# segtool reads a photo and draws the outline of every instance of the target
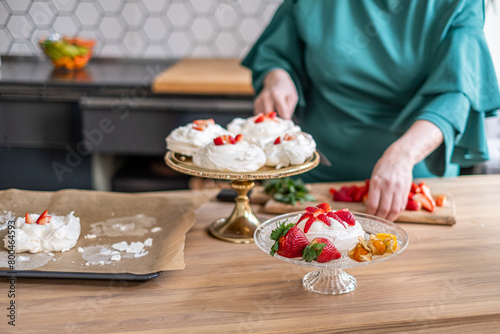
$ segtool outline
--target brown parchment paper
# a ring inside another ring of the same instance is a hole
[[[80,218],[81,234],[75,247],[66,252],[53,252],[54,256],[46,264],[29,270],[42,271],[100,273],[128,273],[142,275],[160,271],[184,269],[184,253],[185,235],[195,222],[195,210],[208,202],[210,198],[206,193],[189,191],[130,194],[77,190],[63,190],[55,192],[44,192],[11,189],[0,192],[0,214],[5,211],[13,212],[17,218],[28,212],[41,214],[46,208],[52,215],[66,215],[72,211]],[[88,262],[77,249],[100,245],[111,248],[112,244],[123,241],[129,244],[134,241],[144,242],[146,238],[153,238],[152,247],[145,247],[149,254],[136,258],[123,258],[119,261],[112,261],[108,264],[86,264]],[[91,234],[91,228],[93,224],[126,217],[134,217],[140,214],[148,218],[149,222],[154,221],[153,225],[141,229],[142,233],[134,235],[118,235],[110,236],[102,233],[94,239],[85,239],[86,235]],[[5,228],[0,231],[0,257],[6,257],[3,239],[7,232]],[[22,256],[25,261],[32,256],[29,252],[17,253],[17,257]],[[150,230],[155,227],[160,227],[161,231],[154,233]],[[0,270],[7,268],[0,265]]]

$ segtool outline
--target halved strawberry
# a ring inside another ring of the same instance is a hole
[[[333,195],[333,199],[334,201],[351,202],[353,201],[352,197],[348,195],[345,188],[341,188],[340,190],[335,191]]]
[[[429,200],[429,198],[422,193],[418,193],[413,196],[413,200],[421,203],[422,207],[426,210],[430,212],[433,212],[436,204]]]
[[[48,215],[48,210],[45,210],[39,217],[36,222],[36,224],[43,225],[45,225],[49,223],[51,218],[52,217]]]
[[[221,136],[214,138],[213,141],[215,145],[224,145],[224,141]]]
[[[325,213],[332,210],[330,205],[328,204],[330,203],[324,202],[319,204],[316,207],[321,209],[324,210]]]
[[[356,224],[356,221],[354,216],[346,207],[345,209],[339,210],[335,212],[336,217],[337,216],[349,225],[351,225],[351,226]]]
[[[315,261],[321,263],[328,262],[340,258],[341,254],[335,246],[329,239],[319,237],[312,240],[305,248],[303,252],[303,257],[304,261],[309,262]]]
[[[254,123],[259,123],[264,122],[265,118],[265,117],[261,112],[260,115],[259,113],[255,119],[254,118]]]
[[[420,210],[422,206],[421,202],[416,201],[412,199],[409,199],[408,201],[405,209],[411,211],[418,211]]]
[[[275,253],[288,258],[301,257],[303,251],[308,244],[308,240],[303,231],[292,223],[285,226],[286,221],[279,224],[276,229],[272,231],[270,238],[276,242],[272,245],[270,253],[273,257]]]
[[[430,187],[424,183],[422,181],[419,185],[422,194],[426,197],[427,197],[428,201],[431,202],[432,206],[434,206],[435,208],[436,204],[435,201],[430,191]]]
[[[238,134],[234,139],[235,139],[235,142],[239,142],[243,140],[243,136],[242,134]]]
[[[280,144],[281,142],[281,138],[279,137],[278,136],[274,142],[274,145]]]
[[[35,224],[35,221],[29,213],[26,213],[25,218],[25,222],[28,224]]]
[[[208,126],[216,124],[214,123],[216,122],[212,119],[204,119],[200,120],[194,120],[193,123],[194,124],[193,129],[200,131],[204,131]]]
[[[343,227],[347,229],[346,223],[339,218],[334,212],[331,211],[326,213],[327,216],[334,219],[340,223]]]
[[[435,200],[436,204],[436,206],[442,207],[446,205],[446,199],[447,201],[446,195],[441,195],[437,196]]]

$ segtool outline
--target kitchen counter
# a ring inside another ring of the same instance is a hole
[[[404,252],[385,262],[346,270],[357,278],[357,287],[353,292],[342,295],[321,295],[304,290],[301,279],[311,268],[300,267],[275,259],[264,253],[254,244],[232,244],[210,237],[205,230],[213,220],[230,214],[234,204],[212,201],[197,212],[197,222],[187,235],[185,250],[186,270],[166,272],[147,282],[55,279],[17,279],[16,299],[18,317],[15,330],[25,333],[55,332],[116,333],[392,333],[497,333],[500,320],[500,259],[496,254],[500,232],[498,211],[500,180],[499,174],[424,180],[436,192],[449,194],[455,198],[457,224],[453,226],[439,226],[407,223],[401,225],[409,234],[409,246]],[[0,323],[0,333],[13,333],[5,317]],[[2,280],[0,287],[7,296],[8,282]],[[260,207],[255,205],[256,214],[265,217]]]

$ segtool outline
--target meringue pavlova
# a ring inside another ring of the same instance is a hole
[[[316,143],[311,135],[303,132],[289,134],[287,133],[281,136],[277,137],[274,141],[267,144],[264,150],[267,157],[266,166],[275,166],[277,169],[291,165],[296,165],[303,164],[307,159],[313,155],[316,149]]]
[[[252,117],[246,119],[238,118],[233,119],[227,126],[227,128],[233,135],[238,134],[242,134],[245,138],[245,140],[262,148],[264,148],[267,143],[271,142],[281,135],[287,132],[296,132],[300,131],[300,127],[294,124],[293,121],[283,119],[277,116],[277,113],[273,111],[266,114],[261,113]]]
[[[34,253],[59,251],[64,252],[74,247],[79,237],[81,228],[79,218],[74,216],[72,212],[65,216],[59,216],[49,215],[47,209],[41,215],[26,213],[25,217],[20,217],[16,219],[14,232],[15,234],[15,239],[10,239],[7,235],[4,239],[4,247],[7,249],[14,249],[16,253],[27,252]]]
[[[266,163],[266,156],[263,150],[255,145],[243,140],[243,135],[239,134],[234,137],[230,135],[224,135],[213,139],[213,142],[208,144],[193,155],[193,163],[197,166],[204,168],[223,171],[250,172],[260,169]]]
[[[326,238],[330,240],[340,252],[346,252],[353,248],[358,242],[358,237],[363,237],[365,233],[360,223],[356,221],[354,215],[347,209],[333,211],[328,203],[322,203],[314,207],[310,207],[306,208],[306,213],[295,217],[289,223],[295,223],[297,227],[303,231],[309,241],[319,237]]]
[[[213,140],[213,138],[229,133],[226,129],[215,123],[213,119],[208,119],[204,120],[196,120],[184,126],[181,126],[173,130],[166,139],[167,149],[187,156],[191,156],[200,149]]]

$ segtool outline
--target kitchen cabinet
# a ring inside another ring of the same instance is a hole
[[[221,94],[210,95],[154,93],[150,90],[154,78],[177,62],[176,60],[149,61],[93,59],[83,71],[63,73],[54,71],[48,60],[35,58],[4,57],[0,69],[0,176],[0,189],[17,188],[40,190],[54,190],[66,188],[137,191],[166,190],[186,187],[186,182],[179,184],[178,179],[188,177],[183,175],[160,178],[162,182],[153,176],[149,187],[145,181],[141,186],[124,186],[127,180],[119,180],[120,189],[112,189],[113,179],[119,170],[132,179],[134,175],[126,168],[130,167],[144,180],[148,175],[136,167],[145,165],[136,161],[161,160],[166,151],[165,138],[172,129],[199,118],[212,118],[223,126],[235,117],[249,117],[252,113],[252,94]]]

